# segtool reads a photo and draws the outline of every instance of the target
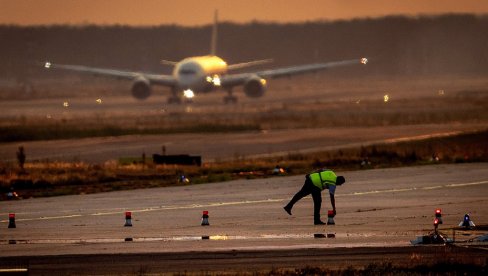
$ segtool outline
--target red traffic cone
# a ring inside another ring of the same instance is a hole
[[[16,228],[15,219],[15,215],[14,213],[10,213],[9,216],[9,221],[8,228]]]
[[[335,214],[334,216],[334,211],[332,210],[328,210],[328,219],[327,224],[330,225],[335,225],[334,218]]]
[[[123,226],[127,227],[131,227],[132,226],[131,217],[131,212],[127,211],[126,213],[125,211],[125,225]]]
[[[209,226],[209,220],[208,211],[203,211],[202,219],[201,224],[203,226]]]

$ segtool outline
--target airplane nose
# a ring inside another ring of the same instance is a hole
[[[179,78],[179,83],[181,87],[181,88],[188,89],[192,88],[194,86],[198,83],[198,80],[196,78],[188,76],[183,76]]]

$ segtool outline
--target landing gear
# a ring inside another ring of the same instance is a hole
[[[181,102],[182,102],[180,98],[176,96],[171,96],[173,97],[169,97],[167,101],[169,105],[170,104],[181,104]]]
[[[228,96],[225,96],[223,99],[224,103],[227,104],[236,104],[237,102],[237,97],[236,97],[232,95],[232,91],[230,88],[228,91]]]
[[[227,96],[223,98],[224,103],[227,104],[236,104],[237,102],[237,97],[233,96]]]
[[[167,104],[181,104],[182,102],[181,98],[178,95],[178,94],[177,90],[173,88],[172,91],[172,96],[168,98],[167,102],[169,103]]]

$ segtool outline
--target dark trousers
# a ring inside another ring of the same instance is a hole
[[[310,194],[311,194],[313,199],[314,205],[314,221],[316,222],[320,221],[320,212],[322,200],[321,193],[321,191],[317,186],[313,185],[312,181],[307,177],[303,186],[293,197],[286,207],[290,209],[291,210],[292,209],[294,204],[304,197]]]

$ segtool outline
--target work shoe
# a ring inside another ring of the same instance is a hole
[[[290,215],[292,215],[291,211],[291,207],[287,206],[283,207],[283,209]]]
[[[327,223],[322,222],[324,221],[319,220],[317,221],[316,222],[315,220],[314,225],[324,225]]]

